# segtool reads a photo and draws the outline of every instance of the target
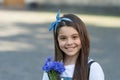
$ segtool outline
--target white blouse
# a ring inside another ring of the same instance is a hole
[[[90,68],[89,80],[104,80],[104,73],[100,65],[96,62],[92,63],[92,64]],[[75,65],[73,64],[74,65],[69,65],[65,66],[65,71],[59,76],[64,77],[68,77],[72,78],[74,70]],[[43,77],[43,79],[41,80],[49,80],[48,76],[46,72],[44,72]],[[92,60],[87,61],[89,62]]]

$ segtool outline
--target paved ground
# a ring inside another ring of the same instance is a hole
[[[2,10],[0,10],[0,80],[41,80],[42,76],[42,72],[41,68],[45,60],[48,56],[53,55],[53,44],[52,33],[48,32],[49,22],[54,19],[55,15],[53,13],[43,12],[23,11]],[[80,16],[85,20],[87,27],[88,30],[90,34],[91,44],[91,57],[92,57],[101,64],[105,73],[106,79],[107,80],[119,80],[120,72],[119,70],[120,66],[119,58],[120,56],[120,25],[119,20],[120,22],[120,17],[110,16],[106,16],[87,15],[77,14]]]

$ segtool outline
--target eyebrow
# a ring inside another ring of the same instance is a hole
[[[66,36],[64,34],[60,34],[57,36]],[[77,34],[73,34],[70,36],[78,35],[76,36],[80,35],[76,33]]]
[[[72,34],[75,35],[80,35],[78,34]]]

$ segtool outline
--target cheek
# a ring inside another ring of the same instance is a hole
[[[76,42],[75,40],[76,44],[80,46],[81,48],[82,44],[81,46],[81,40],[76,40]]]
[[[64,47],[65,43],[64,41],[58,41],[59,45],[60,48]]]

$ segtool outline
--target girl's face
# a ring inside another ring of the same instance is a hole
[[[74,28],[66,26],[62,27],[61,27],[58,33],[58,41],[60,49],[67,55],[65,56],[71,56],[69,57],[77,56],[80,54],[78,53],[81,48],[81,42],[79,34]]]

